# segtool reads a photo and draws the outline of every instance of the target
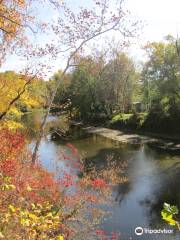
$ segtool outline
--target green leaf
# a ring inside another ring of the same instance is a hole
[[[171,214],[176,215],[174,214],[178,214],[178,210],[177,206],[171,206],[170,204],[166,203],[164,203],[164,206],[163,206],[165,210]]]

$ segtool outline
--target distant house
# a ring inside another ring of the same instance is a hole
[[[140,102],[136,101],[138,102],[133,102],[132,105],[132,109],[137,112],[142,112],[144,110],[144,106],[142,102]]]

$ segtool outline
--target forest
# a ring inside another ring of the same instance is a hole
[[[145,56],[142,61],[138,61],[129,53],[133,42],[141,32],[141,21],[133,17],[126,7],[126,0],[92,0],[87,3],[78,0],[75,7],[71,1],[51,0],[0,0],[0,239],[31,240],[47,239],[52,240],[120,240],[137,239],[135,228],[145,223],[151,229],[168,228],[173,229],[173,233],[168,240],[178,240],[180,228],[179,211],[180,197],[178,188],[180,177],[180,71],[180,38],[167,33],[160,41],[148,41],[141,48]],[[105,130],[113,136],[115,132],[122,136],[123,141],[129,136],[133,138],[124,142],[103,138],[101,132]],[[126,214],[137,214],[137,224],[135,218],[127,221],[127,216],[123,215],[121,221],[116,214],[122,210]],[[100,135],[91,132],[87,129],[94,129],[100,131]],[[123,208],[124,199],[131,204]],[[141,214],[140,205],[147,214]],[[17,69],[11,68],[11,64],[18,65]],[[10,61],[8,69],[2,67]],[[148,186],[148,180],[152,186]],[[55,64],[59,67],[54,69]],[[143,197],[138,201],[134,200]]]

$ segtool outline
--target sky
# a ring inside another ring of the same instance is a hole
[[[178,0],[128,0],[128,6],[131,12],[146,22],[146,24],[142,38],[146,40],[161,40],[164,35],[171,34],[176,35],[179,30],[180,33],[180,1]]]
[[[143,61],[145,58],[145,54],[141,48],[149,41],[162,41],[163,37],[169,34],[173,35],[175,38],[178,34],[180,38],[180,0],[126,0],[126,5],[128,10],[130,10],[131,14],[143,22],[143,28],[140,33],[140,37],[134,41],[135,43],[129,50],[130,55],[137,61]],[[25,63],[21,61],[18,57],[14,56],[8,56],[7,60],[0,70],[0,71],[13,70],[17,71],[21,70],[21,68]],[[84,4],[88,4],[88,0],[71,0],[71,4],[75,7],[80,3]],[[52,71],[55,71],[59,69],[59,64],[56,62],[54,62],[54,67]],[[47,11],[42,14],[47,15]],[[49,73],[49,76],[53,74],[54,73]]]
[[[133,56],[137,55],[135,59],[143,60],[143,51],[141,51],[141,47],[148,42],[155,41],[162,41],[163,37],[169,34],[173,35],[175,37],[180,36],[180,0],[128,0],[128,7],[132,14],[136,16],[143,21],[144,26],[136,45],[131,49],[131,53]]]

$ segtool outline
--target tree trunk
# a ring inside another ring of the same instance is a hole
[[[44,116],[42,123],[41,123],[39,135],[36,142],[32,156],[32,164],[34,165],[36,161],[37,155],[40,145],[44,132],[44,129],[46,125],[47,119],[49,115],[53,102],[55,96],[60,85],[60,84],[63,80],[67,70],[69,67],[69,63],[71,58],[69,58],[69,61],[68,59],[67,64],[59,80],[52,93],[52,95],[49,102],[47,111],[45,115]]]

